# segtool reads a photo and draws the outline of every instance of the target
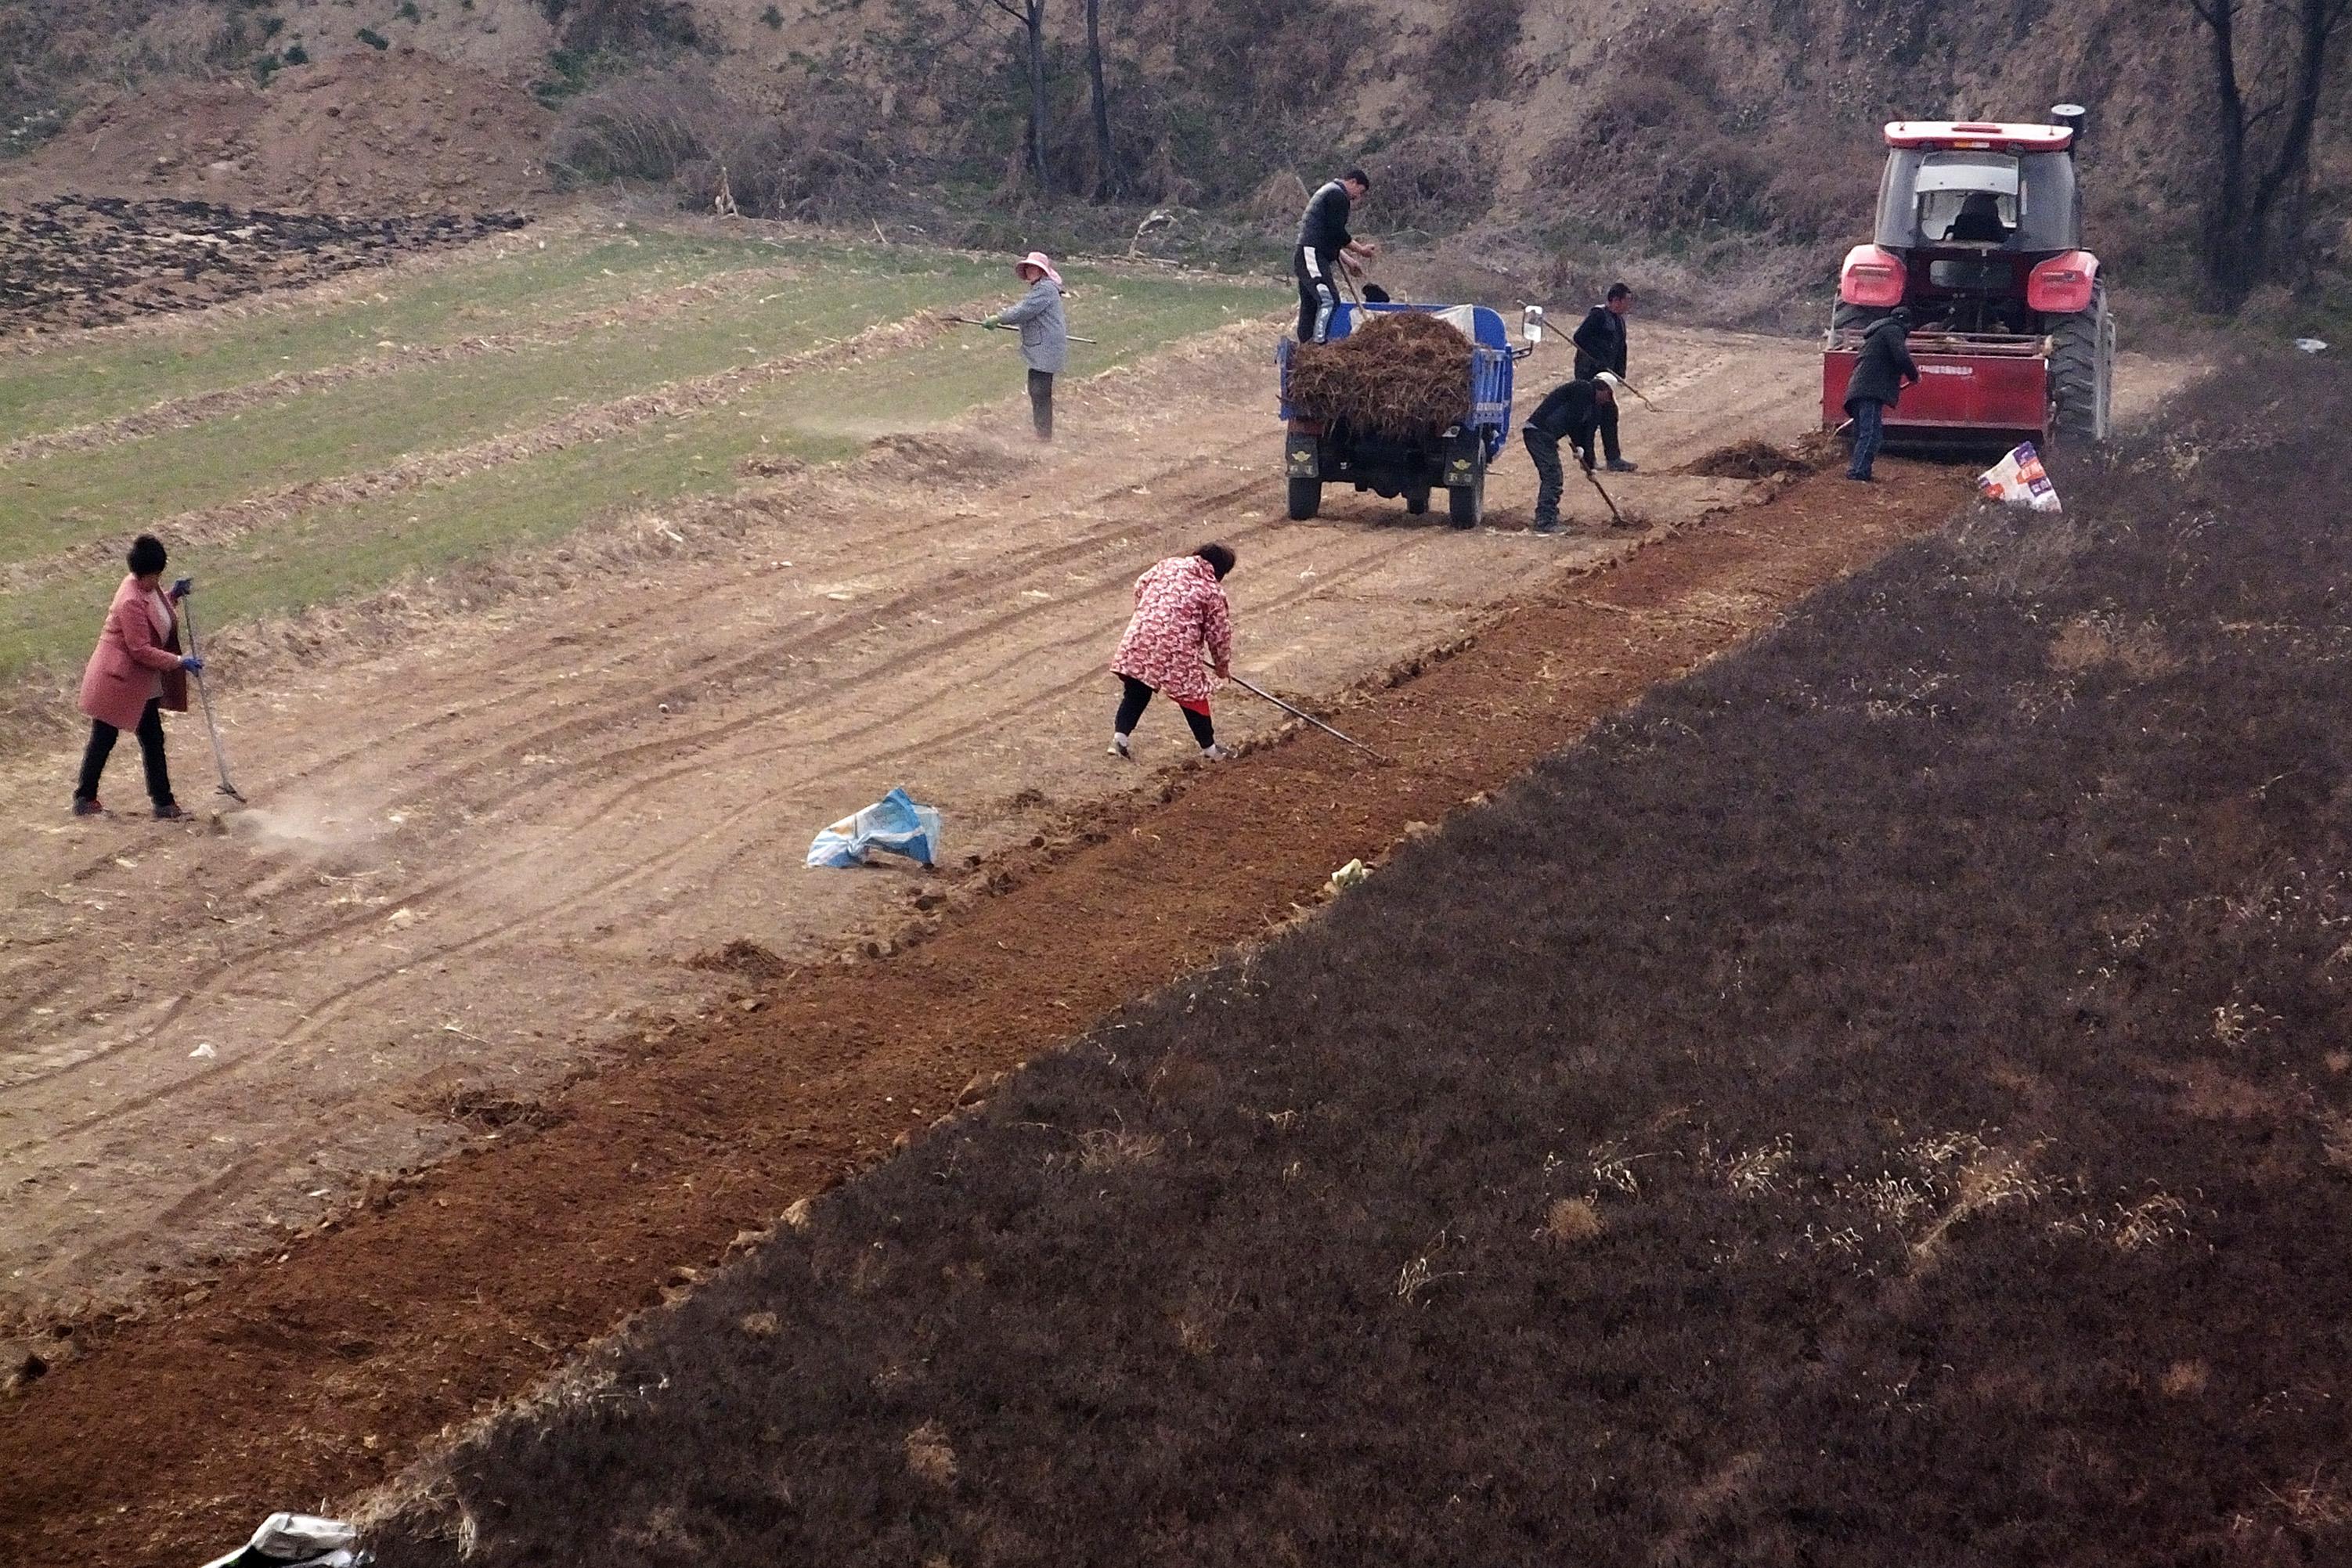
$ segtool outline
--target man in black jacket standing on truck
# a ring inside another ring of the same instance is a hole
[[[1633,306],[1633,295],[1629,286],[1621,281],[1612,285],[1603,304],[1592,308],[1570,339],[1576,350],[1574,374],[1578,382],[1590,382],[1604,371],[1624,380],[1629,349],[1624,318]],[[1622,458],[1618,434],[1618,413],[1612,401],[1606,407],[1599,427],[1609,472],[1633,472],[1638,465]]]
[[[1594,465],[1593,437],[1614,415],[1613,386],[1605,371],[1595,380],[1577,379],[1562,384],[1547,396],[1529,415],[1523,428],[1523,439],[1540,480],[1531,530],[1541,535],[1554,533],[1559,528],[1559,509],[1565,481],[1559,447],[1564,439],[1574,447],[1582,468],[1590,475]]]
[[[1329,321],[1339,301],[1338,268],[1360,275],[1363,262],[1379,252],[1375,242],[1355,240],[1347,228],[1353,202],[1366,195],[1370,183],[1361,168],[1351,168],[1338,179],[1328,183],[1313,194],[1302,217],[1293,262],[1301,300],[1297,339],[1301,342],[1326,342]]]

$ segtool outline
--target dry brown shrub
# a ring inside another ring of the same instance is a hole
[[[2147,622],[2126,626],[2100,615],[2082,615],[2065,622],[2053,641],[2049,657],[2053,670],[2070,674],[2112,664],[2132,679],[2145,680],[2161,677],[2179,669],[2180,659],[2171,651],[2159,629]]]
[[[1383,151],[1370,165],[1380,226],[1389,231],[1447,232],[1487,209],[1492,202],[1496,182],[1495,158],[1486,142],[1449,131],[1424,131],[1407,136]]]
[[[1471,344],[1454,327],[1433,317],[1415,312],[1374,315],[1348,337],[1328,344],[1299,346],[1290,371],[1290,397],[1295,406],[1326,419],[1345,420],[1364,431],[1407,439],[1461,423],[1471,412]]]
[[[739,1320],[739,1327],[743,1333],[753,1338],[772,1338],[779,1332],[780,1321],[778,1314],[772,1312],[761,1311],[746,1314]]]
[[[2200,1359],[2187,1359],[2172,1362],[2158,1377],[2158,1387],[2165,1396],[2175,1398],[2191,1397],[2203,1394],[2210,1385],[2210,1375],[2209,1365]]]
[[[1556,1245],[1570,1247],[1585,1245],[1599,1239],[1605,1231],[1606,1226],[1595,1202],[1590,1197],[1557,1198],[1548,1208],[1543,1231],[1545,1239]]]
[[[1527,0],[1456,0],[1452,11],[1433,35],[1423,58],[1423,76],[1439,105],[1459,105],[1496,96],[1512,85],[1510,76],[1496,68],[1509,57],[1521,40]]]
[[[908,1471],[920,1480],[941,1487],[950,1485],[957,1477],[957,1462],[945,1428],[938,1420],[927,1420],[909,1432],[903,1442]]]

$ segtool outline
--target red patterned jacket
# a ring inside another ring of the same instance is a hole
[[[1213,566],[1195,555],[1164,559],[1142,574],[1135,583],[1137,608],[1110,666],[1114,673],[1138,680],[1179,701],[1206,702],[1215,685],[1210,665],[1203,663],[1203,649],[1217,666],[1230,660],[1232,630],[1229,604]]]

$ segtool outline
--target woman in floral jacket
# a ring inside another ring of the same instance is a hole
[[[1221,582],[1236,565],[1233,549],[1212,542],[1189,556],[1164,559],[1140,576],[1135,585],[1137,608],[1110,666],[1124,686],[1115,719],[1110,755],[1130,759],[1133,727],[1155,693],[1165,693],[1181,708],[1204,760],[1222,760],[1227,754],[1215,741],[1209,701],[1215,683],[1228,677],[1232,636],[1231,614]]]

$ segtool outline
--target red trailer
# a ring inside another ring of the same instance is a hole
[[[1823,346],[1822,420],[1827,428],[1844,423],[1844,392],[1866,329],[1898,307],[1907,308],[1915,323],[1909,346],[1922,375],[1886,418],[1887,436],[1896,441],[1984,444],[2104,439],[2108,432],[2116,330],[2095,256],[2080,248],[2081,204],[2075,165],[2084,110],[2062,104],[2048,125],[1899,121],[1884,128],[1888,152],[1873,243],[1853,247],[1841,270],[1839,300]]]

